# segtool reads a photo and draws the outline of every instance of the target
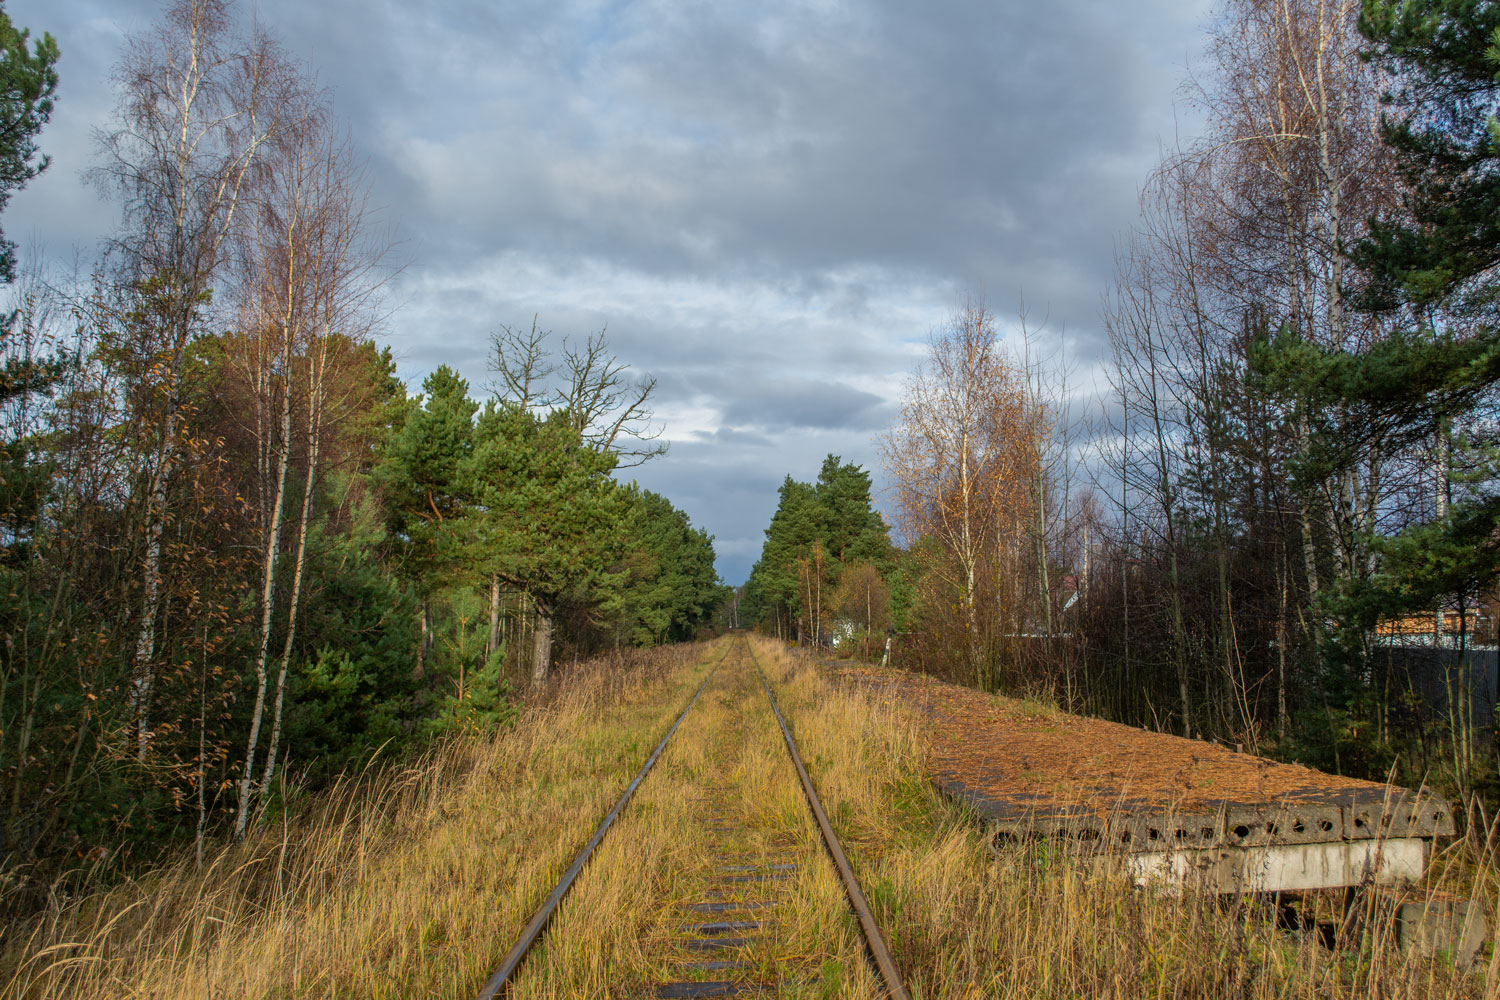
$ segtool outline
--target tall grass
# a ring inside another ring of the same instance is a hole
[[[1137,887],[1126,873],[1112,872],[1042,841],[1009,843],[993,850],[974,816],[938,796],[923,776],[921,719],[862,690],[831,684],[810,661],[778,644],[758,639],[756,649],[789,716],[812,773],[915,997],[1049,997],[1064,998],[1219,997],[1245,998],[1494,997],[1500,994],[1500,947],[1470,971],[1457,970],[1447,958],[1404,953],[1395,947],[1390,909],[1371,894],[1335,949],[1326,947],[1317,932],[1293,933],[1277,927],[1275,908],[1264,896],[1233,897]],[[1493,932],[1499,883],[1495,845],[1479,834],[1484,824],[1473,823],[1470,835],[1443,849],[1424,887],[1484,901]]]
[[[577,670],[508,730],[453,738],[400,768],[375,766],[346,780],[297,815],[259,827],[244,844],[222,847],[200,870],[188,859],[128,883],[55,898],[44,915],[0,931],[0,998],[470,997],[710,667],[735,653],[733,641],[657,652]],[[1373,904],[1337,949],[1278,927],[1267,901],[1146,888],[1041,841],[992,848],[976,818],[936,794],[925,777],[922,721],[902,706],[833,682],[812,663],[772,642],[753,646],[783,705],[817,785],[915,997],[1460,998],[1500,994],[1500,961],[1491,952],[1474,971],[1395,949],[1387,910]],[[800,865],[793,880],[732,890],[773,907],[763,941],[746,951],[750,978],[773,984],[780,995],[861,998],[880,996],[774,730],[750,672],[729,670],[711,686],[590,866],[516,985],[517,997],[633,996],[681,973],[682,903],[725,889],[710,876],[727,852]],[[1444,849],[1426,886],[1488,901],[1491,928],[1499,885],[1494,847],[1474,833]],[[723,809],[741,833],[706,835],[704,808]]]
[[[862,946],[834,868],[824,853],[757,675],[738,642],[563,906],[542,947],[524,966],[510,995],[517,1000],[560,997],[653,996],[657,984],[695,980],[735,980],[767,986],[781,996],[871,1000],[884,994],[862,956]],[[703,937],[692,925],[710,920],[750,920],[762,925],[743,934],[756,940],[740,950],[695,953],[685,950],[684,940]],[[744,875],[745,882],[726,882],[724,867],[765,869],[770,864],[795,864],[795,871],[775,870],[785,881]],[[695,917],[682,903],[725,902],[744,909],[724,914]],[[686,963],[716,959],[743,962],[748,968],[730,971],[691,969]],[[714,816],[721,816],[724,829],[714,829]]]
[[[57,894],[41,917],[0,931],[0,997],[80,997],[372,997],[472,996],[704,674],[715,651],[699,647],[676,647],[586,666],[567,675],[552,697],[527,709],[511,729],[454,737],[400,768],[375,766],[345,778],[302,815],[258,827],[243,844],[222,847],[199,870],[190,858],[121,885],[73,896]]]

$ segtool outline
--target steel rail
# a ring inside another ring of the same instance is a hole
[[[847,858],[822,806],[798,751],[789,727],[781,711],[767,679],[746,639],[747,645],[783,735],[787,749],[800,779],[804,793],[820,829],[825,846],[837,868],[847,896],[862,929],[869,957],[886,984],[888,993],[892,1000],[911,1000],[884,938]]]
[[[563,899],[602,840],[705,689],[727,656],[727,652],[709,673],[674,723],[627,787],[618,801],[600,823],[593,834],[546,899],[478,994],[478,1000],[494,1000],[506,990],[510,979],[545,929]]]

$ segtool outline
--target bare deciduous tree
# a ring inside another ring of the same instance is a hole
[[[896,502],[897,526],[911,546],[923,538],[935,539],[947,557],[934,571],[947,588],[961,618],[967,666],[977,677],[983,668],[985,632],[980,619],[980,584],[985,572],[998,570],[1000,559],[1025,533],[1033,500],[1032,481],[1037,454],[1034,439],[1037,423],[1029,410],[1024,376],[1001,352],[993,318],[984,305],[970,303],[929,339],[927,360],[908,381],[900,417],[883,442],[884,461]]]
[[[496,393],[503,399],[529,409],[565,409],[575,430],[594,448],[615,453],[620,468],[634,467],[668,452],[666,443],[658,441],[662,429],[654,425],[649,401],[657,386],[656,378],[648,376],[633,380],[626,375],[630,368],[609,352],[604,331],[588,336],[581,346],[564,338],[556,356],[549,347],[550,332],[539,329],[535,317],[528,331],[503,326],[491,337],[494,356],[492,367],[499,377]]]
[[[152,307],[137,348],[152,382],[137,398],[143,412],[134,415],[145,482],[142,510],[141,606],[133,656],[134,678],[129,695],[139,755],[147,754],[150,732],[148,721],[158,643],[163,533],[169,518],[167,489],[176,469],[181,445],[183,360],[192,337],[203,331],[225,271],[244,193],[265,147],[297,127],[306,109],[302,81],[267,35],[237,32],[226,0],[178,0],[149,33],[129,40],[116,74],[118,104],[113,127],[96,136],[102,163],[93,174],[100,187],[121,201],[125,225],[115,247],[124,285],[146,292]]]
[[[256,391],[258,415],[271,407],[265,393],[274,391],[280,418],[273,423],[258,418],[255,430],[257,454],[264,456],[261,621],[255,664],[256,692],[241,779],[236,834],[244,835],[254,781],[254,768],[269,685],[270,652],[279,592],[287,591],[272,709],[269,745],[259,786],[267,791],[277,771],[287,676],[294,649],[316,492],[322,472],[321,453],[325,421],[339,422],[348,415],[337,391],[339,368],[368,332],[370,296],[380,284],[378,271],[387,249],[371,239],[361,172],[348,142],[337,135],[326,109],[310,108],[296,134],[265,156],[256,179],[253,208],[243,234],[241,312],[246,324],[247,381]],[[288,497],[287,485],[297,447],[293,416],[302,421],[301,502]],[[278,569],[283,545],[283,522],[293,511],[298,519],[290,553],[290,580],[282,582]]]

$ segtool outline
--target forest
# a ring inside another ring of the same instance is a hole
[[[1183,85],[1194,125],[1141,181],[1139,220],[1118,245],[1116,277],[1103,302],[1104,354],[1080,358],[1076,338],[972,298],[929,334],[871,471],[838,455],[787,476],[750,580],[732,592],[715,573],[713,539],[667,499],[630,482],[630,470],[665,453],[654,390],[598,333],[551,334],[541,318],[494,316],[484,388],[442,365],[409,390],[381,337],[400,255],[377,210],[357,145],[315,72],[226,0],[182,0],[119,49],[114,110],[97,131],[89,179],[118,224],[81,273],[65,279],[24,266],[14,242],[0,243],[0,723],[0,875],[5,908],[29,911],[69,878],[117,877],[165,855],[210,852],[373,761],[398,761],[455,735],[508,724],[578,659],[689,639],[719,621],[1089,713],[1355,776],[1432,784],[1467,808],[1500,808],[1495,692],[1500,534],[1497,433],[1500,273],[1500,8],[1473,0],[1222,0],[1210,24],[1206,63]],[[0,13],[0,206],[44,170],[60,50]]]
[[[378,338],[394,259],[355,146],[313,71],[221,0],[192,0],[170,6],[150,30],[126,40],[116,68],[116,109],[98,135],[90,179],[120,220],[86,277],[62,282],[19,267],[14,242],[0,243],[0,275],[12,302],[0,332],[0,876],[6,907],[25,911],[67,877],[128,872],[168,850],[205,850],[377,757],[395,761],[449,734],[511,720],[523,690],[544,691],[552,668],[583,656],[692,638],[724,601],[711,538],[665,498],[630,484],[625,472],[663,452],[649,406],[654,382],[636,378],[599,335],[556,337],[535,324],[512,329],[498,316],[490,348],[494,390],[477,398],[456,371],[440,366],[410,395]],[[58,46],[49,33],[34,38],[0,11],[0,203],[48,166],[43,133],[56,98]]]
[[[1033,696],[1076,711],[1226,744],[1348,775],[1434,786],[1491,814],[1500,804],[1495,733],[1495,624],[1500,558],[1497,428],[1500,140],[1500,8],[1461,0],[1225,0],[1212,21],[1207,64],[1184,85],[1201,131],[1167,149],[1141,189],[1139,223],[1117,249],[1117,279],[1102,308],[1109,339],[1094,407],[1064,337],[1027,317],[1001,318],[982,300],[971,301],[931,334],[882,447],[896,547],[879,540],[865,508],[835,515],[829,499],[848,474],[831,458],[813,487],[787,479],[744,603],[763,631],[810,643],[859,631],[891,634],[893,662],[989,689]],[[860,613],[859,591],[878,592],[881,615]]]

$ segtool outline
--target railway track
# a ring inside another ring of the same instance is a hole
[[[826,986],[854,984],[856,993],[906,1000],[908,993],[801,759],[791,730],[747,640],[736,637],[559,881],[478,995],[480,999],[565,995],[602,986],[613,996],[674,997],[813,995]],[[601,919],[610,921],[611,943],[568,942]],[[569,978],[568,962],[603,967],[584,981]],[[586,912],[604,897],[619,899],[619,913],[607,915]],[[590,879],[615,881],[614,890],[588,885]]]

